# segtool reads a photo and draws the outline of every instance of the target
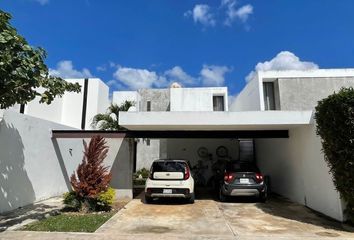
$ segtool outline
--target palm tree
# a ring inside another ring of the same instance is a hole
[[[130,107],[134,106],[136,102],[130,101],[126,101],[121,104],[122,105],[113,104],[113,103],[108,107],[107,112],[103,114],[103,113],[95,115],[91,124],[91,126],[97,129],[102,130],[124,130],[126,129],[120,126],[119,125],[119,112],[122,111],[128,111]]]

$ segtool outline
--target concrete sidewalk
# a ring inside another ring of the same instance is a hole
[[[4,214],[0,215],[0,232],[7,230],[14,230],[19,228],[27,224],[53,215],[58,215],[59,211],[63,206],[62,199],[61,197],[52,198],[38,202],[34,204],[23,207]]]

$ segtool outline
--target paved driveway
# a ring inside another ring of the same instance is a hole
[[[322,239],[326,237],[340,239],[354,238],[354,233],[343,230],[341,224],[323,217],[317,215],[312,211],[300,205],[292,203],[280,198],[272,198],[268,203],[240,202],[236,203],[232,202],[222,203],[212,200],[196,200],[195,204],[185,204],[172,201],[165,201],[147,205],[138,198],[132,201],[121,211],[97,231],[101,233],[109,232],[115,235],[137,235],[152,236],[158,234],[166,236],[178,236],[203,237],[213,239],[256,239],[260,237],[268,237],[272,239],[279,238],[287,238],[292,239],[297,238]]]
[[[300,205],[292,203],[280,198],[273,198],[265,204],[251,202],[233,202],[221,203],[210,199],[198,200],[193,204],[186,204],[174,201],[165,201],[147,205],[140,199],[135,199],[128,203],[125,208],[119,212],[94,233],[52,233],[8,231],[0,234],[0,239],[50,239],[54,240],[65,239],[93,239],[98,240],[107,239],[134,240],[138,239],[153,240],[212,239],[242,239],[246,240],[257,239],[339,239],[354,239],[354,232],[345,231],[339,223],[317,215],[312,211]]]

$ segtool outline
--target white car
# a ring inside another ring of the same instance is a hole
[[[188,162],[184,160],[170,160],[160,159],[153,162],[151,167],[149,177],[146,182],[145,189],[145,199],[146,203],[150,203],[154,198],[159,198],[170,197],[183,198],[187,199],[190,203],[194,203],[195,196],[194,187],[194,180],[191,174],[190,168]]]

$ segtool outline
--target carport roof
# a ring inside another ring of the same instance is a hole
[[[179,131],[191,131],[195,130],[200,131],[236,130],[240,131],[259,130],[288,130],[294,127],[308,125],[312,123],[312,111],[249,111],[244,112],[120,112],[119,120],[119,124],[129,130],[140,131],[166,131],[170,130]]]

